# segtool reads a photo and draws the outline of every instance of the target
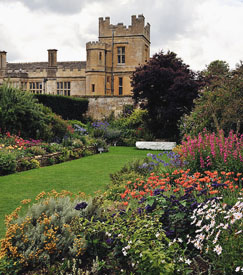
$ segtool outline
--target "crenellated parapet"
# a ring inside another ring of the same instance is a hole
[[[119,23],[116,25],[110,24],[110,17],[105,17],[105,19],[102,17],[99,18],[99,38],[103,38],[112,37],[112,31],[114,31],[114,35],[117,36],[123,36],[140,35],[144,36],[149,42],[150,40],[150,25],[148,22],[145,27],[145,19],[143,15],[138,15],[138,17],[134,14],[131,18],[131,23],[128,27],[123,24],[124,23]]]
[[[102,42],[97,41],[94,41],[86,43],[86,50],[106,50],[107,46],[107,44]]]

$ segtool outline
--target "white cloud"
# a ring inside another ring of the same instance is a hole
[[[98,18],[110,16],[112,25],[122,21],[125,25],[130,25],[131,15],[143,14],[147,22],[151,23],[151,54],[163,50],[169,50],[173,51],[195,70],[201,70],[213,60],[220,59],[229,62],[232,67],[243,58],[243,0],[237,0],[139,0],[82,0],[72,0],[68,1],[60,0],[0,0],[0,50],[8,51],[8,60],[12,62],[21,61],[47,61],[47,48],[58,48],[58,60],[85,60],[86,56],[85,46],[86,42],[98,39]]]

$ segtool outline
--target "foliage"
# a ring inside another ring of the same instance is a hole
[[[134,146],[136,141],[139,140],[150,140],[154,139],[148,128],[146,124],[146,121],[148,114],[146,110],[137,109],[129,111],[122,116],[117,119],[110,121],[111,128],[113,128],[120,132],[120,136],[117,137],[117,144],[119,145]]]
[[[68,133],[68,124],[58,116],[52,113],[50,109],[42,105],[37,103],[38,102],[31,93],[22,91],[11,87],[6,85],[0,86],[0,105],[1,109],[0,114],[1,130],[5,132],[8,131],[14,134],[18,134],[18,136],[20,132],[23,138],[34,138],[41,139],[49,141],[56,139],[54,138],[62,139],[65,134]]]
[[[15,89],[6,85],[0,86],[0,101],[1,111],[0,113],[1,129],[5,131],[9,131],[16,134],[20,131],[23,137],[32,137],[34,138],[42,136],[44,131],[47,126],[47,122],[44,110],[40,104],[37,104],[37,100],[35,100],[32,94]]]
[[[58,193],[54,190],[46,195],[44,191],[36,197],[37,203],[33,204],[22,217],[18,215],[21,207],[17,208],[14,212],[6,217],[6,221],[7,229],[6,238],[2,240],[0,257],[6,257],[17,262],[22,266],[22,270],[35,267],[42,266],[47,267],[53,263],[63,258],[78,258],[83,255],[86,249],[86,243],[84,238],[81,234],[76,235],[72,230],[70,224],[73,219],[81,216],[89,218],[92,216],[99,215],[100,211],[96,200],[83,201],[82,197],[72,198],[70,192],[64,191]],[[30,200],[25,200],[21,203],[25,204],[30,202]]]
[[[15,154],[11,152],[5,152],[0,149],[0,176],[10,174],[15,172],[16,170],[17,165],[16,158]]]
[[[225,138],[223,131],[220,131],[218,135],[214,133],[211,134],[205,131],[204,132],[193,138],[189,136],[185,136],[185,140],[182,142],[181,151],[180,153],[184,161],[186,161],[186,167],[191,169],[192,172],[210,170],[221,170],[238,172],[242,172],[243,158],[243,135],[237,135],[230,131],[229,136]]]
[[[182,60],[176,56],[176,54],[172,52],[168,52],[167,54],[160,52],[152,57],[148,63],[136,69],[132,77],[133,97],[140,106],[148,111],[147,125],[153,134],[158,138],[171,139],[178,140],[178,136],[179,132],[177,128],[177,122],[184,113],[189,113],[193,104],[193,100],[197,97],[197,93],[199,86],[199,81],[196,80],[196,75],[190,70],[188,65],[184,64]]]
[[[59,115],[64,119],[77,120],[81,121],[84,120],[84,115],[88,108],[88,100],[86,99],[70,97],[57,95],[37,94],[35,96],[38,100],[41,103],[46,106],[51,108],[53,112]]]
[[[165,236],[164,232],[159,227],[159,222],[158,218],[149,216],[144,213],[139,214],[135,211],[129,211],[125,212],[124,210],[119,213],[115,213],[111,216],[107,216],[105,221],[81,219],[80,224],[76,230],[86,236],[87,244],[85,263],[88,264],[93,259],[97,257],[104,262],[100,271],[103,275],[110,271],[120,274],[126,274],[128,271],[133,274],[169,274],[174,272],[176,265],[173,261],[180,250],[176,245],[169,246],[169,241]]]
[[[209,65],[208,70],[203,72],[204,77],[206,84],[199,93],[199,97],[194,101],[195,105],[191,113],[183,116],[180,122],[180,127],[181,137],[185,134],[192,135],[197,135],[205,128],[211,132],[219,132],[220,128],[227,132],[233,130],[237,133],[242,133],[243,129],[243,71],[240,66],[231,72],[228,71],[228,65],[224,63],[225,69],[224,67],[220,69],[213,62]]]

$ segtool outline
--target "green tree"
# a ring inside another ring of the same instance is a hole
[[[238,133],[243,131],[243,75],[242,62],[237,66],[235,70],[229,71],[229,66],[223,62],[216,61],[207,66],[210,70],[209,72],[203,71],[207,78],[206,84],[199,94],[199,98],[195,100],[195,107],[189,115],[184,115],[181,120],[180,127],[181,135],[187,134],[196,135],[205,128],[210,131],[218,132],[222,128],[225,132],[229,132],[232,129]],[[219,71],[218,66],[213,66],[213,64],[221,64],[222,66]]]

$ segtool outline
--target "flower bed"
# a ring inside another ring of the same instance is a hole
[[[53,270],[60,275],[69,273],[78,274],[213,274],[235,274],[243,272],[242,260],[243,250],[242,223],[243,209],[243,178],[242,171],[237,170],[240,157],[234,162],[236,169],[231,171],[219,170],[210,170],[195,171],[188,168],[180,148],[176,148],[174,152],[168,152],[157,156],[149,154],[152,160],[146,159],[143,163],[135,162],[111,176],[112,181],[107,191],[103,194],[97,194],[92,198],[80,193],[76,195],[65,192],[58,193],[53,191],[48,194],[42,193],[37,196],[34,204],[24,211],[18,208],[10,215],[6,216],[7,233],[1,244],[0,258],[1,257],[0,273],[10,269],[23,274],[34,271],[40,274]],[[217,156],[219,163],[224,156],[219,153]],[[30,200],[23,200],[22,208],[26,207],[24,203],[30,203]],[[201,152],[201,147],[196,146],[195,152]]]
[[[5,134],[0,136],[0,175],[4,175],[13,173],[17,171],[19,172],[48,165],[50,165],[70,160],[79,158],[83,156],[98,153],[97,149],[97,145],[95,143],[88,145],[89,144],[84,145],[80,139],[67,139],[63,141],[63,144],[53,143],[46,143],[39,140],[25,140],[18,136],[12,135],[8,132]]]

